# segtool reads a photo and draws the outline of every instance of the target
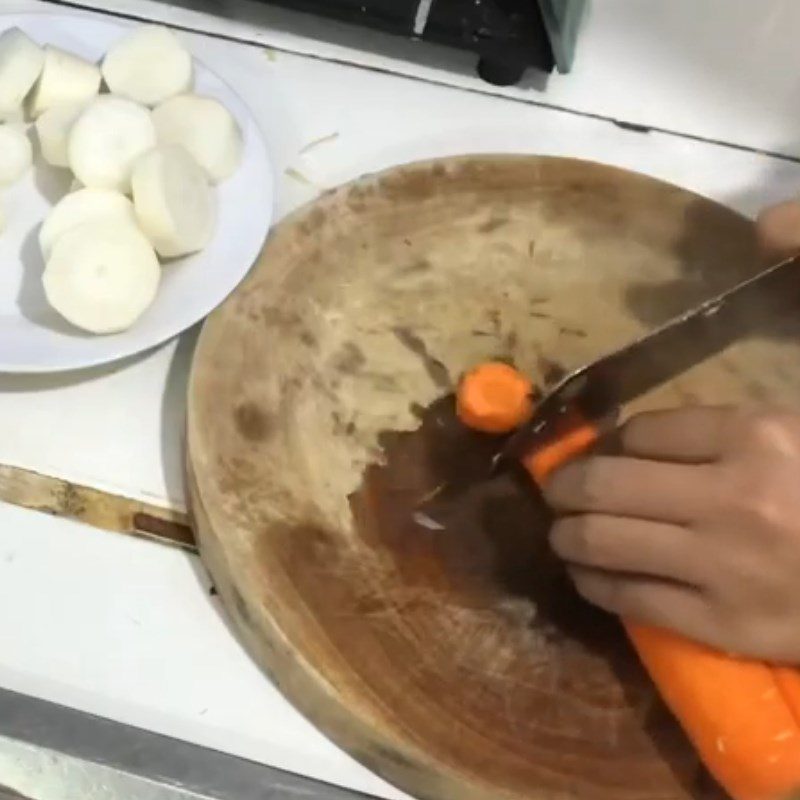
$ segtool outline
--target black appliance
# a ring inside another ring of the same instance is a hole
[[[474,52],[478,57],[477,73],[486,81],[499,85],[510,85],[518,82],[529,67],[550,73],[555,67],[562,72],[570,71],[579,22],[583,12],[585,0],[260,0],[267,3],[384,31],[408,38],[423,40]]]

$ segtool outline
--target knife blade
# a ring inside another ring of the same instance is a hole
[[[521,456],[552,435],[554,425],[569,411],[577,409],[584,419],[597,420],[650,390],[660,386],[717,353],[763,324],[770,316],[800,307],[800,255],[782,261],[681,313],[639,338],[567,374],[546,393],[532,419],[511,436],[494,461]]]

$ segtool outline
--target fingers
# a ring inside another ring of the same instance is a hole
[[[600,569],[611,572],[654,576],[699,586],[704,563],[697,556],[698,543],[694,532],[680,526],[622,517],[613,517],[600,514],[589,514],[562,518],[555,523],[550,534],[551,547],[558,556],[572,565]]]
[[[764,210],[759,216],[756,223],[756,229],[759,248],[763,258],[767,261],[774,261],[800,253],[800,201],[788,201],[776,205]]]
[[[715,628],[708,603],[702,592],[693,587],[649,577],[624,575],[583,567],[571,567],[569,571],[579,594],[591,603],[628,621],[667,628],[695,638],[707,638]]]
[[[709,465],[673,464],[622,457],[597,456],[571,463],[557,473],[544,488],[545,498],[556,511],[563,513],[594,513],[631,517],[684,525],[694,520],[709,507]]]
[[[725,407],[704,407],[700,406],[640,414],[631,418],[623,427],[620,434],[623,451],[627,454],[641,458],[691,463],[702,463],[714,461],[720,456],[725,445],[727,433],[735,411]]]

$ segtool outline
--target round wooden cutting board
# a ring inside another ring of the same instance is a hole
[[[414,796],[447,800],[674,800],[719,796],[644,677],[615,621],[580,602],[546,547],[548,513],[533,487],[513,470],[489,480],[489,462],[498,442],[460,429],[449,394],[461,371],[486,358],[508,358],[544,381],[623,342],[756,269],[751,224],[731,211],[676,187],[610,167],[567,159],[528,157],[472,157],[400,167],[331,192],[277,227],[249,281],[210,319],[203,332],[192,371],[188,436],[192,504],[202,555],[243,641],[288,697],[325,732],[361,761]],[[638,407],[751,400],[798,401],[800,324],[789,322],[728,350],[641,401]]]

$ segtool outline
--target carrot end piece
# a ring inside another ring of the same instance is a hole
[[[580,420],[577,414],[571,417],[565,418],[561,431],[557,431],[555,436],[549,441],[537,447],[521,459],[523,465],[537,483],[542,484],[558,469],[569,461],[584,454],[594,446],[598,440],[599,436],[598,430],[593,424]]]

